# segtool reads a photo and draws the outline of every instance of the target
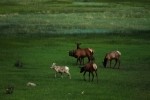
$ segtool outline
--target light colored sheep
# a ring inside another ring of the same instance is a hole
[[[55,74],[55,78],[58,72],[59,74],[60,72],[62,79],[63,77],[62,73],[63,74],[64,73],[68,74],[68,75],[71,80],[71,76],[69,71],[69,67],[65,66],[56,66],[56,62],[55,64],[54,62],[50,68],[55,70],[56,71]]]
[[[35,87],[36,85],[36,84],[32,82],[28,82],[27,85],[28,86]]]

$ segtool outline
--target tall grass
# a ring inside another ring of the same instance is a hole
[[[59,5],[57,4],[54,6],[46,8],[39,9],[37,5],[37,8],[32,9],[30,9],[34,7],[30,6],[26,8],[26,6],[19,8],[12,9],[11,7],[7,7],[7,9],[1,10],[1,13],[7,13],[5,14],[1,14],[0,17],[0,28],[1,34],[21,34],[21,35],[25,34],[29,35],[30,34],[38,34],[36,33],[45,34],[72,34],[79,33],[77,34],[90,33],[129,33],[136,32],[149,31],[150,20],[149,18],[150,14],[149,9],[147,6],[142,4],[137,6],[124,3],[119,4],[111,3],[75,3],[71,4],[63,4]]]
[[[93,3],[95,2],[85,3],[81,2],[63,3],[52,3],[54,1],[49,1],[45,0],[43,1],[39,0],[35,2],[34,0],[25,0],[20,2],[19,0],[15,0],[11,1],[11,0],[4,1],[2,0],[0,3],[0,9],[1,7],[0,14],[0,30],[1,34],[8,35],[12,35],[19,34],[24,35],[37,34],[73,34],[78,33],[76,34],[91,33],[129,33],[136,32],[149,31],[150,22],[149,15],[150,17],[149,6],[148,8],[149,3],[133,3],[129,2],[115,3],[106,2],[100,3]]]

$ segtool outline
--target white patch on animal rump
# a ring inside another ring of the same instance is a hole
[[[88,48],[91,53],[94,51],[90,48]]]
[[[97,66],[94,62],[93,67],[96,71],[97,70]]]
[[[65,68],[68,72],[69,71],[69,67],[65,66]]]
[[[120,55],[121,55],[121,52],[119,51],[115,51]]]

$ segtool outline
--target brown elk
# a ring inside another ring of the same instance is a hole
[[[119,51],[112,51],[108,53],[107,53],[104,59],[104,60],[103,64],[106,69],[108,61],[110,62],[110,66],[111,68],[111,64],[112,60],[115,60],[115,63],[113,68],[115,68],[116,64],[119,63],[118,68],[120,67],[120,60],[121,52]]]
[[[80,65],[83,60],[83,65],[84,63],[83,58],[87,57],[89,62],[93,59],[94,59],[93,54],[93,53],[92,49],[88,48],[84,48],[86,49],[78,49],[70,51],[69,52],[69,56],[71,56],[77,58],[77,65],[79,61]]]
[[[82,62],[84,65],[84,58],[87,57],[89,62],[94,59],[93,54],[93,50],[90,48],[80,48],[81,43],[76,43],[77,47],[75,50],[69,51],[69,56],[71,56],[77,58],[77,65],[79,61],[80,65]]]
[[[89,72],[89,82],[90,80],[90,72],[92,75],[92,82],[94,78],[94,73],[92,72],[95,72],[97,79],[97,83],[98,81],[97,69],[97,65],[95,63],[91,62],[90,62],[86,64],[82,67],[81,66],[80,73],[84,72],[83,76],[84,78],[84,80],[86,80],[85,77],[86,72]]]

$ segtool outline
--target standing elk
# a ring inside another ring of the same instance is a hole
[[[77,43],[77,49],[69,51],[69,56],[71,56],[77,58],[77,65],[79,61],[80,64],[80,66],[82,62],[84,65],[84,58],[87,57],[89,62],[94,59],[93,54],[94,53],[92,49],[90,48],[81,48],[78,46],[82,43]]]
[[[71,76],[69,71],[69,67],[65,66],[56,66],[56,62],[55,64],[54,62],[50,68],[55,70],[55,78],[58,72],[59,73],[60,73],[62,78],[63,78],[62,74],[65,73],[69,76],[70,80],[71,78]]]
[[[90,80],[90,72],[92,75],[92,82],[94,78],[94,73],[92,72],[95,72],[97,79],[97,83],[98,81],[97,69],[97,65],[95,63],[91,62],[90,62],[86,64],[82,67],[81,66],[80,73],[84,72],[83,76],[84,78],[84,80],[86,80],[85,77],[86,72],[89,72],[89,82]]]
[[[115,68],[116,64],[119,63],[118,68],[119,70],[120,64],[120,60],[121,52],[119,51],[112,51],[108,53],[107,53],[104,59],[103,64],[106,69],[108,61],[110,62],[110,68],[111,66],[111,61],[114,60],[115,60],[115,63],[113,68]]]

